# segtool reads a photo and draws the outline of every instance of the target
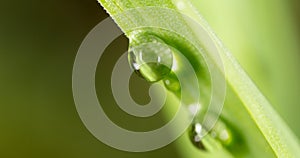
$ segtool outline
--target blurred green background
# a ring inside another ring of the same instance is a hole
[[[42,1],[31,0],[27,1],[0,1],[0,103],[1,107],[0,114],[0,157],[8,158],[15,157],[95,157],[162,157],[166,155],[174,157],[184,157],[176,152],[176,143],[180,142],[183,138],[164,148],[146,153],[130,153],[116,150],[105,145],[92,136],[83,125],[76,111],[72,95],[72,67],[78,49],[86,34],[97,24],[108,16],[96,0],[46,0]],[[200,0],[197,6],[219,36],[238,59],[274,106],[290,126],[298,137],[300,137],[300,126],[298,122],[300,118],[300,72],[300,3],[296,0],[258,0],[248,1],[228,0],[220,1],[214,0],[208,1]],[[127,39],[121,36],[107,52],[121,52],[127,49]],[[141,93],[132,92],[137,95]]]

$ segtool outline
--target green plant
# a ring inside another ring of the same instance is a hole
[[[201,90],[210,92],[209,86],[209,74],[205,69],[206,67],[201,58],[194,58],[202,51],[192,46],[189,40],[184,39],[175,32],[165,32],[162,30],[151,28],[151,19],[150,23],[146,22],[150,16],[144,14],[148,12],[140,10],[131,10],[144,7],[153,7],[168,8],[180,13],[187,15],[200,24],[209,32],[220,51],[220,55],[225,68],[225,77],[228,84],[227,94],[224,107],[219,124],[224,124],[224,128],[228,128],[232,134],[232,141],[228,144],[215,139],[208,135],[202,142],[207,151],[191,149],[187,144],[191,144],[188,139],[184,144],[178,144],[179,150],[189,157],[200,155],[210,157],[229,157],[233,156],[240,157],[300,157],[298,150],[300,149],[297,139],[286,124],[285,124],[266,99],[257,88],[227,49],[223,45],[189,1],[181,0],[174,1],[168,0],[147,0],[143,1],[133,0],[114,0],[108,1],[104,0],[100,0],[100,2],[114,19],[124,32],[130,39],[132,45],[137,45],[152,36],[156,37],[185,55],[189,56],[189,60],[197,71],[201,79],[200,84]],[[188,30],[195,34],[195,28],[191,25],[184,18],[180,18],[172,22],[166,19],[166,23],[170,22],[172,26],[179,30]],[[135,26],[142,27],[138,31],[131,28],[133,22]],[[205,41],[199,41],[195,40],[198,45],[203,46]],[[209,56],[211,52],[207,48],[203,47],[204,50]],[[131,12],[125,16],[118,16],[129,11]],[[160,15],[154,11],[152,17]],[[175,77],[170,76],[171,79],[176,80]],[[218,66],[218,61],[213,61]],[[191,39],[197,35],[193,34]],[[203,101],[208,98],[203,97]]]

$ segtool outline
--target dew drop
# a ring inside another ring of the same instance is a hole
[[[212,137],[216,138],[217,139],[225,146],[230,146],[232,144],[233,140],[232,132],[231,131],[228,127],[222,120],[218,120],[215,125],[211,132]]]
[[[156,82],[161,80],[167,76],[169,74],[170,74],[173,62],[173,58],[172,49],[166,44],[164,42],[153,36],[146,36],[147,40],[139,40],[143,42],[139,43],[134,41],[134,44],[130,45],[128,53],[128,58],[131,68],[141,77],[145,79],[150,82]]]
[[[192,143],[199,149],[209,151],[211,152],[223,146],[229,149],[231,149],[232,145],[234,145],[232,141],[233,137],[233,136],[231,132],[221,120],[218,121],[215,126],[212,130],[208,132],[203,124],[202,124],[197,120],[196,119],[192,125],[191,124],[190,131],[190,138]],[[240,143],[236,145],[240,146]]]
[[[171,71],[170,75],[169,75],[163,80],[165,87],[169,90],[173,92],[180,92],[181,89],[179,81],[176,75],[172,72]]]
[[[190,136],[193,144],[198,148],[204,150],[206,150],[202,141],[203,137],[202,133],[203,127],[200,123],[196,122],[197,123],[192,124],[191,132]]]

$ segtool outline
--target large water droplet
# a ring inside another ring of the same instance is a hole
[[[134,44],[130,45],[129,51],[128,55],[129,55],[128,59],[131,66],[131,68],[133,68],[137,74],[145,79],[150,82],[155,82],[159,81],[167,76],[171,71],[172,66],[173,62],[173,58],[172,49],[166,44],[164,42],[153,36],[146,36],[147,40],[139,40],[143,42],[139,43],[135,41]]]

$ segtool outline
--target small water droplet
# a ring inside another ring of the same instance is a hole
[[[214,127],[210,133],[212,137],[218,139],[223,145],[227,146],[231,145],[231,144],[233,140],[231,131],[224,122],[221,119],[217,121]]]
[[[198,148],[202,150],[210,151],[211,152],[223,146],[231,150],[231,146],[234,145],[232,139],[233,141],[233,136],[231,132],[227,126],[220,120],[218,120],[218,121],[212,130],[208,132],[203,124],[199,123],[200,122],[196,119],[192,125],[191,124],[190,131],[190,138],[193,144]],[[240,146],[240,143],[236,145]]]
[[[192,124],[191,134],[190,134],[192,142],[197,148],[204,150],[206,150],[202,141],[203,137],[202,133],[203,131],[202,132],[203,128],[202,125],[200,123],[196,122],[197,123]]]
[[[184,2],[180,1],[179,0],[176,4],[177,8],[180,10],[184,10],[186,7]]]
[[[199,104],[192,104],[188,106],[188,109],[191,116],[197,116],[198,115],[201,108],[201,105]]]
[[[171,71],[170,75],[169,75],[163,80],[165,87],[169,90],[173,92],[180,92],[181,89],[179,81],[176,75],[172,72]]]
[[[140,76],[150,82],[155,82],[159,81],[164,78],[169,74],[170,74],[173,62],[173,58],[172,49],[166,44],[164,42],[153,36],[148,36],[141,40],[140,39],[141,43],[136,42],[137,40],[131,45],[130,46],[128,54],[128,58],[131,68]]]

